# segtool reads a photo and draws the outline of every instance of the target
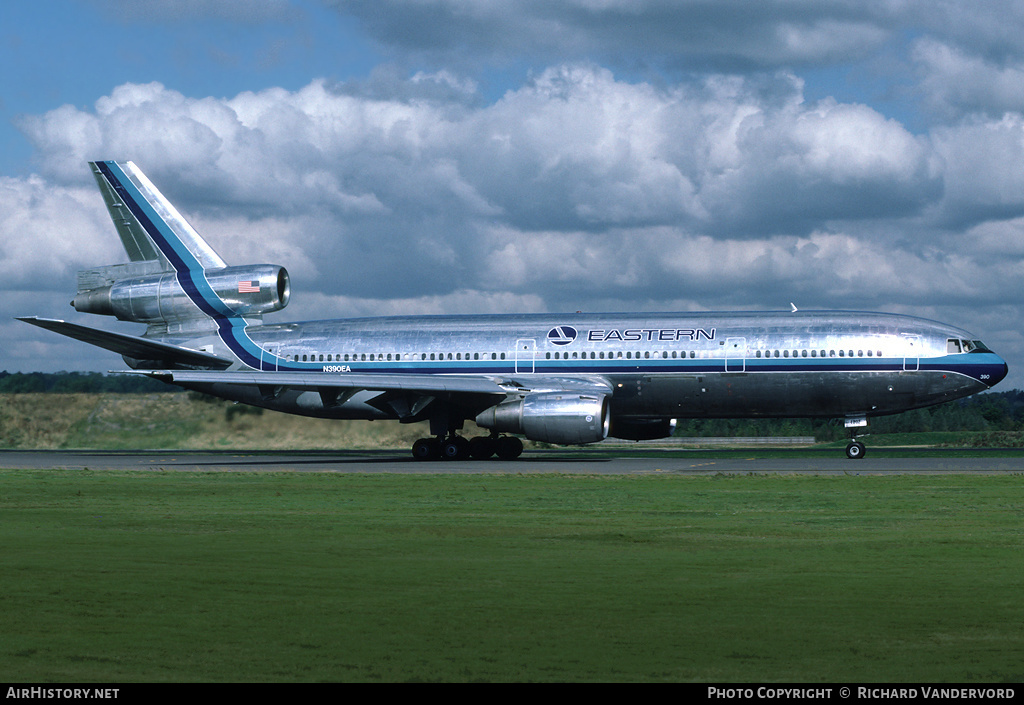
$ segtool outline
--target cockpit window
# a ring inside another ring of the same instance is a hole
[[[990,353],[992,352],[981,340],[969,341],[964,341],[964,348],[966,352],[979,353]]]
[[[950,338],[951,339],[947,339],[947,354],[960,353],[961,351],[961,344],[959,340]]]

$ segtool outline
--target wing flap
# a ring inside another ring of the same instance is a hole
[[[348,373],[344,374],[242,370],[229,372],[178,370],[139,370],[137,374],[144,374],[168,382],[180,384],[224,384],[253,386],[270,389],[284,388],[309,390],[336,389],[340,390],[351,389],[378,391],[402,391],[436,393],[474,393],[506,395],[507,389],[489,378],[455,375],[389,374]]]
[[[526,394],[541,391],[569,391],[585,393],[611,394],[611,384],[601,378],[552,378],[535,376],[495,377],[468,375],[385,373],[380,374],[355,372],[337,374],[309,372],[282,372],[247,370],[230,371],[170,370],[139,370],[138,374],[145,374],[171,383],[184,384],[224,384],[253,386],[269,390],[292,389],[315,390],[324,394],[326,390],[402,391],[425,395],[452,394],[479,394],[501,396]]]

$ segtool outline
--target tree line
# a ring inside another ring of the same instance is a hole
[[[47,373],[35,372],[27,373],[0,371],[0,393],[123,393],[127,394],[181,391],[178,387],[173,387],[148,377],[137,375],[107,375],[97,372],[69,372]]]
[[[871,434],[938,432],[1001,432],[1024,433],[1024,390],[1011,390],[1003,392],[990,392],[933,406],[892,415],[871,418],[870,429]],[[823,419],[796,419],[680,419],[674,435],[683,437],[814,436],[820,441],[839,440],[848,436],[842,421]]]

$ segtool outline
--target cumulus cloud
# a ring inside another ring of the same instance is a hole
[[[84,161],[101,158],[135,161],[231,263],[275,262],[293,271],[293,318],[405,313],[450,313],[627,309],[783,308],[795,299],[801,307],[878,308],[933,306],[938,291],[948,306],[966,306],[1019,290],[1024,184],[1014,169],[1024,148],[1024,124],[1019,114],[952,124],[918,136],[866,104],[805,100],[802,80],[786,71],[749,77],[710,75],[668,84],[623,79],[599,65],[575,63],[551,66],[497,100],[485,102],[475,81],[450,72],[420,73],[401,79],[390,70],[357,84],[315,80],[296,91],[275,88],[223,98],[191,98],[158,83],[120,85],[88,110],[67,106],[20,121],[38,156],[40,176],[0,181],[4,233],[0,263],[13,296],[47,280],[70,294],[75,269],[124,260]]]
[[[109,217],[95,189],[59,186],[35,176],[26,179],[0,178],[0,231],[4,235],[0,240],[0,277],[6,290],[31,290],[52,289],[55,283],[73,282],[76,271],[96,264],[94,257],[116,258],[124,256],[119,251],[119,240],[108,237]]]
[[[330,3],[343,13],[356,16],[379,42],[406,52],[435,56],[443,54],[447,60],[485,56],[497,61],[530,57],[545,62],[596,56],[636,65],[653,62],[661,66],[727,70],[772,69],[809,63],[863,57],[878,47],[891,33],[891,2],[829,3],[801,0],[750,3],[743,0],[718,0],[714,2],[677,2],[673,0],[574,0],[556,3],[528,0],[497,2],[486,0],[401,0],[384,4],[370,0],[334,0]]]
[[[1024,175],[1019,166],[1024,158],[1024,116],[1019,113],[1009,113],[997,121],[973,120],[934,130],[932,137],[936,154],[944,163],[945,198],[935,206],[941,220],[953,227],[969,226],[991,220],[1011,219],[1024,215]]]
[[[769,82],[717,79],[662,88],[619,80],[609,70],[589,65],[562,65],[546,70],[489,106],[421,96],[414,86],[391,97],[369,97],[318,80],[297,91],[273,89],[222,99],[192,99],[158,84],[123,84],[88,111],[65,107],[21,121],[35,146],[45,175],[75,185],[89,180],[84,161],[98,157],[135,160],[172,198],[184,199],[184,208],[212,208],[238,232],[238,218],[260,219],[249,240],[281,241],[328,290],[349,294],[369,286],[373,295],[437,295],[457,280],[478,284],[510,278],[485,264],[519,238],[546,243],[552,259],[566,261],[565,241],[612,241],[621,248],[638,228],[754,240],[765,235],[809,233],[825,222],[912,215],[934,198],[940,183],[928,144],[870,108],[827,101],[805,104],[799,79],[782,73]],[[622,274],[600,283],[581,269],[574,276],[593,288],[630,280]],[[449,77],[444,79],[465,94],[471,86]],[[336,277],[356,262],[361,263],[351,277]],[[413,272],[397,273],[406,260]]]
[[[1005,60],[997,63],[982,56],[970,54],[959,48],[936,40],[929,36],[916,41],[911,55],[921,76],[917,89],[932,112],[949,120],[976,113],[997,119],[1008,112],[1021,112],[1024,108],[1024,56],[1019,56],[1014,60]]]

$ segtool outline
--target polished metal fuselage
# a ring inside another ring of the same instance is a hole
[[[903,315],[851,312],[702,312],[663,314],[563,314],[363,318],[247,327],[247,336],[259,349],[261,370],[316,372],[341,379],[352,373],[471,375],[507,380],[527,391],[540,379],[564,378],[601,381],[609,387],[612,418],[637,419],[704,417],[865,417],[895,413],[966,396],[989,388],[1006,375],[1006,364],[990,351],[950,353],[950,340],[973,341],[971,333],[941,323]],[[314,392],[286,392],[271,399],[264,391],[222,388],[203,387],[204,391],[285,411],[338,418],[399,418],[386,406],[372,403],[378,392],[362,391],[328,408]],[[496,402],[491,397],[459,399],[467,418]],[[419,420],[407,414],[401,420]]]

